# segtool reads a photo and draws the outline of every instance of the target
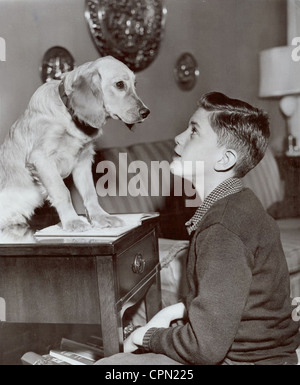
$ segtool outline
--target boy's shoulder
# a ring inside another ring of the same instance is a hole
[[[259,230],[262,227],[271,229],[275,229],[276,225],[274,219],[267,213],[259,200],[252,190],[248,188],[244,188],[239,192],[235,193],[219,200],[213,204],[204,217],[201,225],[202,229],[215,224],[220,224],[224,226],[228,229],[236,233]]]

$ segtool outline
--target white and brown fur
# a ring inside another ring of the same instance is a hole
[[[150,112],[136,94],[134,73],[124,64],[112,57],[108,56],[80,66],[64,75],[63,81],[65,94],[69,106],[76,116],[72,117],[59,92],[60,81],[51,81],[40,86],[32,97],[24,114],[14,123],[0,149],[0,240],[14,239],[18,242],[18,235],[26,233],[28,221],[37,207],[42,206],[47,198],[56,209],[64,229],[80,231],[87,229],[90,225],[103,227],[120,225],[121,221],[116,216],[112,216],[105,212],[99,204],[92,177],[91,168],[94,152],[94,143],[102,134],[102,129],[108,118],[120,119],[129,126],[144,120]],[[78,216],[72,204],[70,193],[63,180],[70,174],[83,200],[90,223]],[[73,118],[90,128],[88,133],[79,128]]]

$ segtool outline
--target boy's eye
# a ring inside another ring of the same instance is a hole
[[[123,81],[120,81],[116,82],[116,87],[119,89],[124,89],[125,87],[125,83]]]
[[[191,136],[197,134],[198,134],[198,133],[197,129],[193,126],[191,128]]]

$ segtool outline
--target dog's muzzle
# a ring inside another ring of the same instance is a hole
[[[150,113],[150,110],[148,108],[144,107],[139,110],[139,114],[141,118],[142,119],[138,122],[136,123],[141,123],[143,120],[147,118]],[[125,123],[125,124],[130,130],[134,125],[135,123]]]

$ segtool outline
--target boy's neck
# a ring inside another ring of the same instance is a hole
[[[195,188],[200,197],[201,197],[202,201],[216,188],[223,182],[228,179],[235,176],[233,172],[227,172],[221,173],[223,172],[218,172],[211,176],[206,176],[204,179],[204,189],[200,186],[195,186]],[[201,194],[202,195],[204,196],[202,198]]]

